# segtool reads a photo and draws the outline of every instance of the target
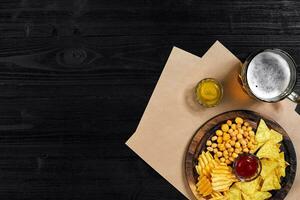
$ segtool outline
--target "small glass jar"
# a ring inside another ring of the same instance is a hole
[[[196,97],[197,102],[204,106],[205,107],[210,108],[208,107],[213,107],[217,105],[221,102],[223,95],[223,89],[222,85],[215,79],[213,78],[206,78],[202,80],[196,85],[195,91]]]

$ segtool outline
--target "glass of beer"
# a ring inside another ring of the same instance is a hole
[[[294,90],[296,82],[296,66],[295,62],[291,56],[286,52],[282,50],[278,49],[264,49],[266,50],[261,50],[250,55],[246,60],[243,65],[241,73],[241,78],[244,88],[249,95],[259,100],[267,102],[277,102],[287,97],[288,98],[296,103],[300,103],[300,97]]]

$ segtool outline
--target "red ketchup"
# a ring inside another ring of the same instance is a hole
[[[256,175],[258,171],[259,163],[258,164],[259,160],[255,156],[249,155],[240,155],[235,162],[236,162],[235,167],[236,174],[240,177],[243,178],[247,179],[252,177]]]

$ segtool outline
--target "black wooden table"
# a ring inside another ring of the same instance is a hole
[[[219,40],[242,60],[251,52],[259,48],[277,47],[288,51],[300,64],[300,2],[296,0],[292,1],[210,0],[133,0],[129,1],[117,0],[77,0],[73,1],[27,0],[9,0],[0,2],[0,168],[0,199],[40,199],[70,199],[124,200],[128,199],[147,200],[159,200],[182,199],[185,198],[129,149],[124,144],[136,128],[172,47],[176,46],[195,54],[201,56],[215,40]]]

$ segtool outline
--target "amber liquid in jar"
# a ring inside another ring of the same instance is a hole
[[[198,102],[202,105],[206,107],[211,107],[215,106],[219,104],[221,100],[223,95],[223,91],[222,86],[217,80],[210,78],[206,78],[208,79],[204,79],[199,82],[196,87],[196,97]]]

